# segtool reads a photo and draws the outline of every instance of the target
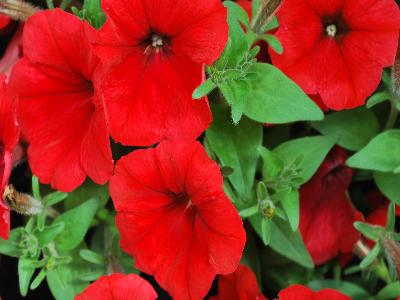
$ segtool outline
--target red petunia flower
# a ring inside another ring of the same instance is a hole
[[[117,211],[116,222],[121,235],[121,248],[135,259],[135,265],[139,270],[155,276],[158,283],[176,299],[202,299],[207,293],[216,274],[230,274],[238,267],[245,242],[245,232],[240,217],[232,204],[223,191],[223,180],[218,165],[210,159],[199,142],[174,142],[169,140],[160,143],[155,149],[137,150],[122,158],[117,162],[114,174],[110,181],[110,193]]]
[[[96,36],[95,30],[87,23],[59,9],[36,13],[26,23],[23,36],[23,46],[24,56],[15,66],[11,75],[10,84],[19,100],[18,116],[22,131],[30,144],[28,150],[29,163],[34,174],[44,183],[50,183],[53,188],[68,192],[80,185],[88,175],[95,183],[102,184],[107,182],[111,175],[113,167],[109,138],[102,101],[97,86],[100,81],[98,69],[100,61],[92,55],[91,44]]]
[[[235,272],[227,275],[219,276],[218,281],[218,295],[210,298],[210,300],[267,300],[266,296],[263,296],[258,286],[257,280],[252,270],[245,265],[240,265]]]
[[[74,300],[153,300],[157,298],[157,295],[152,286],[146,281],[137,275],[133,274],[128,275],[116,273],[108,276],[102,276],[95,282],[90,285],[80,294],[76,296]]]
[[[114,139],[124,144],[135,145],[150,145],[168,138],[197,138],[210,124],[212,117],[206,98],[199,101],[192,100],[192,92],[202,81],[204,64],[212,64],[221,54],[227,41],[228,31],[226,20],[226,11],[220,0],[189,0],[102,0],[102,6],[107,16],[107,21],[100,31],[95,47],[95,52],[101,59],[103,63],[112,67],[103,84],[102,89],[110,125],[110,133]]]
[[[274,64],[300,85],[307,94],[320,95],[325,105],[331,109],[338,110],[353,108],[364,104],[365,100],[377,87],[381,79],[382,68],[393,64],[398,43],[398,37],[400,25],[400,15],[398,5],[392,0],[334,0],[330,1],[312,0],[286,0],[278,14],[280,25],[276,35],[283,45],[284,51],[281,56],[270,49],[271,58]]]
[[[319,291],[315,292],[308,288],[300,285],[293,285],[283,290],[279,294],[279,300],[351,300],[351,298],[335,290],[331,289],[323,289]]]
[[[347,190],[351,181],[353,170],[345,166],[347,155],[343,148],[335,147],[328,155],[327,157],[311,180],[301,187],[300,192],[300,230],[308,250],[313,259],[315,264],[321,264],[326,262],[333,258],[339,253],[351,253],[354,245],[360,237],[359,233],[353,226],[353,222],[363,220],[362,214],[354,208],[347,194]]]
[[[12,168],[12,155],[14,148],[18,142],[19,132],[16,121],[14,106],[7,92],[6,83],[6,77],[3,73],[0,77],[0,197],[1,195],[0,204],[0,237],[4,239],[9,239],[10,223],[10,210],[7,204],[4,202],[3,197],[5,187],[8,183]]]

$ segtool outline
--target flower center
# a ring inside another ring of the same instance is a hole
[[[329,24],[328,26],[327,24],[325,31],[326,29],[326,34],[331,37],[335,37],[337,33],[337,26],[334,24]]]
[[[154,48],[159,48],[163,46],[164,44],[164,42],[162,36],[158,35],[157,33],[153,33],[151,37],[151,46]]]
[[[144,52],[145,54],[158,53],[168,50],[169,41],[168,37],[160,34],[156,32],[151,32],[148,36],[143,42],[144,48]]]

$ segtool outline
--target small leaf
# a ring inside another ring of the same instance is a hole
[[[283,53],[283,47],[281,43],[274,35],[270,34],[267,34],[262,36],[262,39],[268,43],[268,44],[276,53],[281,54]]]
[[[396,282],[390,283],[385,287],[376,295],[376,299],[379,300],[390,300],[395,298],[399,296],[400,294],[400,282],[398,281]]]
[[[370,141],[366,147],[352,156],[347,161],[347,165],[353,168],[355,168],[385,172],[393,172],[400,163],[400,130],[395,129],[384,132],[375,137],[372,141]]]
[[[65,225],[63,222],[60,222],[47,227],[41,232],[38,235],[39,246],[42,247],[46,246],[47,245],[52,241],[54,240],[56,236],[60,234],[64,229]]]
[[[43,201],[46,207],[48,207],[56,204],[64,200],[68,197],[68,193],[66,193],[57,191],[46,195],[43,199]]]
[[[35,278],[32,282],[30,286],[31,291],[32,290],[35,290],[43,281],[46,277],[46,270],[43,268]]]
[[[381,92],[376,93],[368,99],[366,106],[368,108],[370,108],[384,101],[390,100],[391,98],[391,96],[389,92],[385,91],[381,91]]]
[[[263,180],[269,181],[273,181],[276,180],[280,172],[282,171],[283,167],[283,163],[277,155],[268,149],[264,147],[259,147],[258,150],[263,160],[262,175],[263,173]]]
[[[35,267],[32,267],[31,261],[33,260],[26,258],[20,258],[18,262],[18,270],[19,282],[20,294],[25,297],[27,295],[30,283],[31,280],[35,270]]]
[[[368,223],[360,222],[355,222],[354,225],[355,228],[366,237],[372,240],[377,241],[384,235],[385,231],[385,229],[383,227],[375,225],[372,225]]]
[[[93,198],[83,203],[79,206],[59,216],[53,221],[53,225],[61,223],[65,223],[65,227],[63,231],[59,234],[57,236],[55,240],[56,244],[56,248],[60,251],[65,253],[73,249],[79,245],[83,239],[86,233],[97,210],[99,204],[99,200],[97,198]]]
[[[40,187],[38,178],[36,176],[32,176],[32,189],[33,197],[39,200],[40,199],[41,199]]]
[[[248,23],[250,22],[249,19],[248,14],[244,11],[242,7],[236,3],[232,1],[225,1],[223,2],[224,6],[228,9],[229,14],[231,14],[237,18],[246,28],[249,28],[250,24]]]
[[[80,257],[89,262],[95,264],[100,265],[104,265],[105,261],[104,257],[101,255],[95,252],[88,249],[81,249],[79,252]]]
[[[365,258],[361,261],[360,266],[362,269],[366,269],[369,266],[375,261],[382,249],[379,243],[376,243],[376,244],[374,247]]]
[[[252,206],[248,208],[244,209],[239,212],[240,217],[244,219],[252,216],[258,213],[259,211],[259,209],[258,204],[253,206]]]
[[[210,92],[216,88],[216,84],[209,78],[207,80],[203,82],[200,86],[196,88],[192,95],[192,98],[195,99],[200,99],[204,97],[210,93]]]
[[[300,210],[299,203],[299,191],[297,190],[292,190],[294,191],[287,192],[282,196],[281,201],[283,207],[287,215],[290,224],[293,231],[297,231],[299,224],[299,217],[300,213],[299,208]]]
[[[395,209],[395,205],[392,201],[389,205],[388,209],[387,216],[386,230],[392,232],[396,231],[395,230],[396,214]]]
[[[261,222],[261,227],[262,239],[265,245],[269,245],[270,244],[271,236],[271,220],[266,220],[268,219],[263,218]]]

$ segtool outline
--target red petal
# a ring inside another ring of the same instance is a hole
[[[137,275],[133,274],[128,275],[116,273],[108,276],[101,276],[97,281],[93,283],[80,294],[75,297],[75,300],[147,300],[153,300],[157,298],[157,295],[152,286],[146,281]]]
[[[337,300],[351,300],[351,298],[345,295],[344,295],[337,291],[332,289],[324,289],[320,291],[315,292],[308,288],[300,285],[293,285],[283,290],[279,294],[279,300]]]

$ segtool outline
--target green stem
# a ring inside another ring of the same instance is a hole
[[[64,10],[71,4],[72,0],[63,0],[60,6],[60,8]]]
[[[47,5],[48,9],[53,9],[56,7],[54,5],[53,0],[46,0]]]
[[[391,104],[389,116],[387,120],[387,122],[384,129],[385,131],[389,129],[393,128],[397,119],[398,113],[398,111],[396,107],[396,103],[395,99],[392,99],[391,102]]]

